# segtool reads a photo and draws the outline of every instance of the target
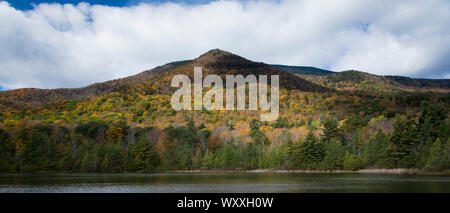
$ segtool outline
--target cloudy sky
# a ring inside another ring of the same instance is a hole
[[[27,87],[50,88],[87,86],[92,83],[128,76],[172,61],[196,58],[201,54],[213,48],[223,49],[255,61],[278,64],[314,66],[335,71],[353,69],[383,75],[400,75],[427,78],[450,78],[450,0],[377,1],[351,0],[336,1],[315,0],[211,1],[189,0],[168,1],[134,0],[87,0],[83,2],[74,0],[48,1],[0,0],[0,90]]]

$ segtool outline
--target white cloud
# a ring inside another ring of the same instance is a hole
[[[281,64],[314,66],[336,70],[355,69],[377,74],[402,75],[417,77],[446,78],[450,76],[450,2],[445,0],[417,1],[362,1],[358,0],[330,1],[319,0],[309,1],[286,0],[282,1],[221,1],[198,5],[190,5],[169,3],[156,5],[148,4],[119,8],[82,3],[77,5],[40,4],[30,11],[15,10],[6,2],[0,2],[0,85],[6,88],[35,87],[48,88],[85,86],[92,83],[123,77],[173,61],[194,58],[210,49],[217,48],[230,51],[253,60]]]

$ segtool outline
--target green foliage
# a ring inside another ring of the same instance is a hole
[[[271,126],[275,128],[286,128],[290,127],[289,123],[286,117],[278,117],[278,119],[269,126]]]
[[[428,158],[427,159],[425,168],[429,170],[440,171],[445,170],[450,168],[449,163],[450,165],[450,147],[449,142],[442,144],[439,138],[438,138],[432,145],[430,149]]]
[[[202,159],[201,169],[203,170],[207,170],[215,168],[215,162],[213,154],[212,154],[208,149]]]
[[[343,169],[344,165],[345,153],[345,148],[340,141],[334,140],[336,139],[331,139],[326,145],[326,150],[325,157],[323,163],[323,168],[327,170],[339,170]]]
[[[241,170],[267,168],[274,169],[299,169],[352,170],[378,168],[415,168],[436,171],[449,170],[449,153],[450,121],[448,117],[448,96],[431,93],[413,93],[390,94],[385,97],[372,94],[325,92],[321,93],[287,90],[282,99],[280,115],[275,122],[260,122],[258,113],[231,111],[202,111],[181,115],[170,108],[170,96],[163,84],[149,84],[129,86],[84,100],[60,101],[40,107],[17,110],[5,110],[0,113],[0,172],[45,172],[50,171],[73,172],[149,172],[198,169],[207,170]],[[336,81],[336,86],[346,88],[360,84],[356,82],[347,85],[347,81]],[[305,129],[310,131],[303,140],[292,141],[305,134]],[[377,85],[361,82],[365,86],[375,89]],[[285,132],[293,133],[286,136]]]
[[[181,158],[181,168],[184,170],[189,170],[192,168],[192,164],[193,150],[191,146],[187,143],[185,143],[182,147],[181,152],[180,150]]]
[[[12,160],[15,152],[15,148],[14,145],[10,139],[9,135],[5,130],[1,129],[0,130],[0,171],[7,171],[12,170],[13,166],[13,162]]]
[[[447,117],[448,110],[442,102],[433,103],[431,104],[427,102],[422,102],[420,108],[420,115],[418,119],[418,123],[417,125],[420,133],[423,140],[426,141],[430,138],[434,140],[439,136],[441,136],[441,139],[445,137],[444,132],[440,132],[441,128],[445,126],[445,120]]]
[[[262,144],[267,145],[268,143],[269,142],[267,137],[263,132],[259,130],[260,126],[259,120],[253,119],[250,124],[250,137],[258,144]]]
[[[201,169],[202,167],[202,155],[200,149],[196,149],[195,154],[192,160],[192,168],[195,169]]]
[[[95,139],[99,133],[99,131],[101,131],[105,132],[109,125],[102,121],[90,121],[90,122],[78,125],[75,129],[75,132],[80,134],[86,137],[91,137],[89,138]]]
[[[318,169],[320,166],[320,164],[323,159],[325,155],[325,147],[323,143],[318,140],[312,132],[309,132],[304,140],[296,143],[293,147],[292,156],[292,167],[296,168],[307,169]]]
[[[244,169],[254,169],[258,168],[261,154],[261,151],[263,147],[263,145],[259,143],[246,143],[240,153],[241,155],[240,160],[241,164],[240,167]]]
[[[338,128],[338,122],[336,118],[334,118],[328,117],[327,119],[326,117],[324,124],[324,128],[322,137],[323,141],[328,142],[329,142],[333,139],[341,140],[341,134]]]
[[[233,169],[238,167],[239,163],[239,154],[237,148],[237,146],[232,142],[230,142],[219,148],[218,149],[215,154],[215,164],[218,168],[225,169]]]
[[[378,130],[374,137],[370,139],[368,143],[366,148],[363,153],[364,157],[364,160],[366,167],[371,168],[385,168],[389,167],[389,164],[387,160],[388,156],[387,150],[389,141],[389,137],[388,137],[380,130]]]
[[[113,144],[115,145],[107,146],[105,149],[105,155],[104,159],[102,163],[102,171],[115,172],[121,172],[123,168],[122,161],[123,163],[123,146],[119,144]]]
[[[353,154],[351,154],[347,152],[345,155],[345,157],[344,161],[343,166],[345,170],[358,170],[362,168],[363,168],[363,161],[360,156]]]
[[[280,146],[273,146],[269,148],[263,156],[263,161],[262,159],[263,166],[261,167],[277,169],[278,168],[284,168],[286,163],[285,153],[284,152],[286,148],[286,142],[285,142]]]
[[[81,172],[96,172],[98,168],[97,164],[96,153],[95,154],[94,150],[88,150],[90,149],[86,150],[82,159],[81,160]]]
[[[155,148],[151,142],[145,136],[141,136],[136,144],[129,145],[128,148],[127,158],[128,160],[128,165],[127,169],[130,171],[153,171],[157,169],[161,162],[160,156],[156,152]]]
[[[342,127],[346,130],[353,130],[361,127],[366,126],[369,120],[367,117],[363,117],[363,116],[356,115],[349,118],[344,121],[344,127]]]
[[[394,157],[396,165],[400,167],[410,167],[414,166],[415,161],[412,157],[413,150],[416,148],[419,142],[417,129],[415,127],[415,122],[412,116],[399,115],[395,117],[393,126],[394,128],[390,141],[393,146],[393,150],[391,150],[391,155]]]

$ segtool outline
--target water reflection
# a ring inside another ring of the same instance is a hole
[[[398,175],[347,174],[276,174],[264,173],[260,174],[248,173],[239,173],[231,174],[226,173],[222,174],[0,174],[0,192],[48,192],[52,193],[83,192],[135,192],[139,193],[156,192],[236,192],[240,193],[251,192],[314,192],[388,192],[450,192],[450,176]]]

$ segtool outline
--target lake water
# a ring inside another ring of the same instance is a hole
[[[191,193],[202,192],[236,192],[240,193],[247,192],[284,192],[288,193],[317,192],[354,192],[395,193],[402,192],[406,193],[413,192],[429,192],[433,193],[450,192],[450,176],[402,175],[349,174],[287,174],[265,173],[218,173],[216,174],[0,174],[0,193],[18,192],[72,193],[85,192],[92,193],[105,192],[132,193],[187,192]]]

